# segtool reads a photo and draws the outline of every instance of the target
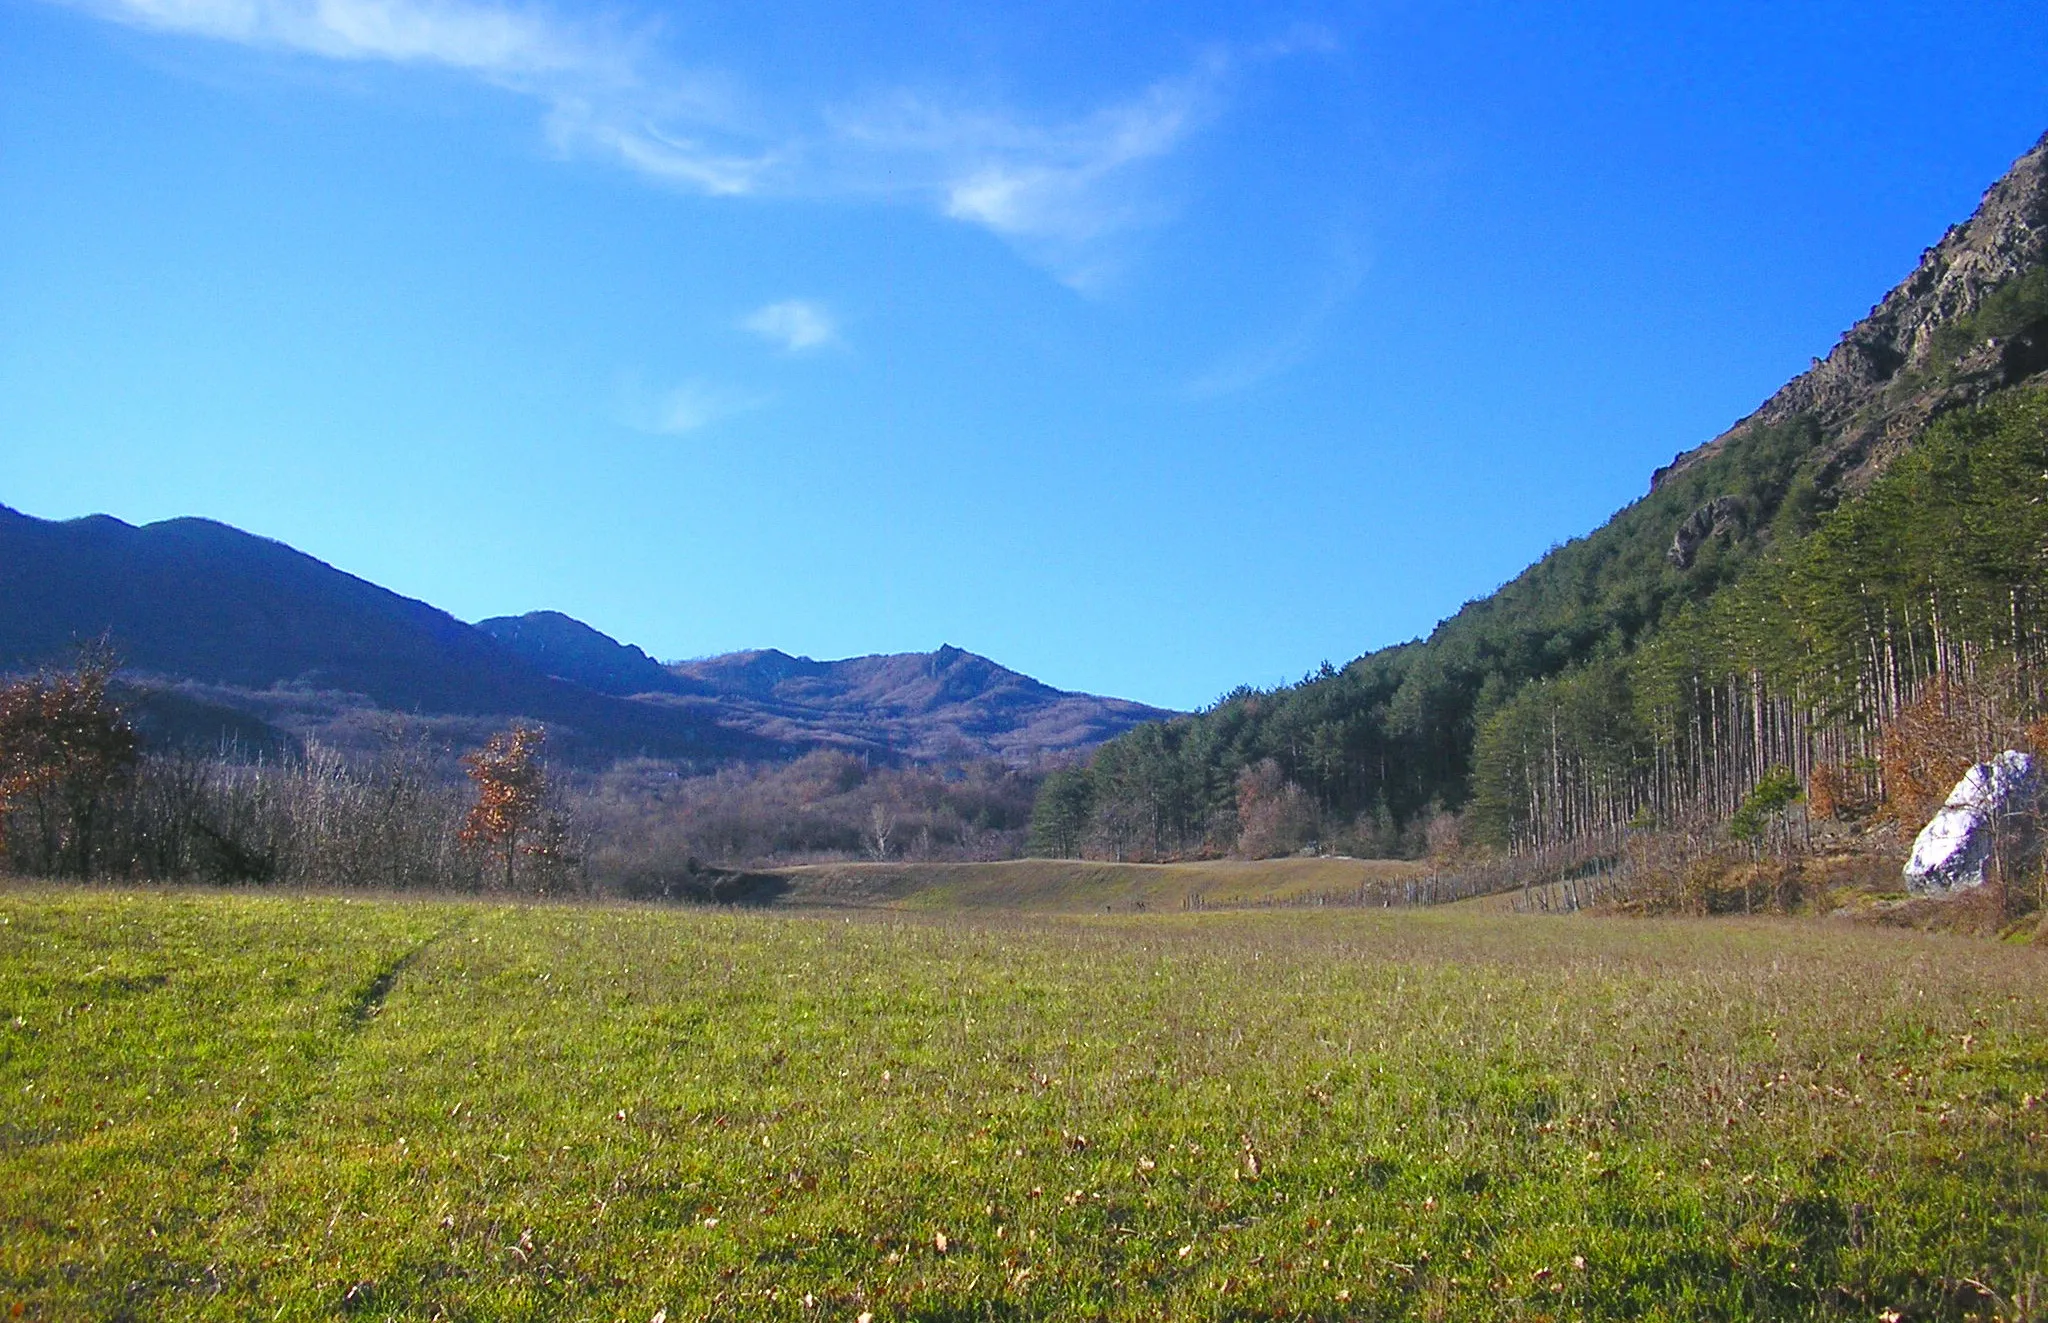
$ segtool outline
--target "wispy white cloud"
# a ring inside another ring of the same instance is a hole
[[[1078,116],[1048,122],[1024,113],[945,103],[904,91],[855,106],[783,106],[781,121],[766,126],[742,111],[731,79],[676,62],[648,35],[491,0],[55,0],[131,26],[339,60],[374,61],[444,68],[540,101],[549,140],[561,152],[594,154],[665,185],[711,195],[895,197],[913,199],[948,217],[990,230],[1077,287],[1089,287],[1104,271],[1105,240],[1168,214],[1147,185],[1146,166],[1172,154],[1224,112],[1233,76],[1244,66],[1331,47],[1327,33],[1305,28],[1238,51],[1214,47],[1183,72]]]
[[[336,59],[370,59],[436,64],[497,77],[522,77],[573,70],[586,74],[617,69],[618,51],[594,45],[538,13],[455,0],[77,0],[81,8],[128,24],[254,45],[296,50]]]
[[[776,151],[742,128],[722,79],[668,62],[647,42],[599,25],[566,21],[538,8],[514,8],[484,0],[60,0],[107,19],[142,28],[330,59],[444,68],[541,102],[550,139],[559,150],[601,155],[655,180],[719,196],[754,192],[775,161]]]
[[[652,392],[628,383],[622,391],[618,419],[631,429],[653,435],[680,436],[700,431],[722,420],[758,409],[769,403],[769,397],[701,379],[689,379],[667,390]]]
[[[1122,218],[1101,187],[1120,171],[1170,152],[1217,109],[1219,82],[1228,60],[1212,53],[1192,75],[1158,82],[1138,95],[1067,123],[1047,125],[974,108],[947,107],[903,94],[889,104],[838,116],[837,128],[845,139],[882,155],[926,158],[935,177],[924,182],[936,190],[946,214],[1011,235],[1085,240],[1115,226]]]
[[[1352,238],[1344,235],[1336,242],[1318,284],[1302,309],[1269,334],[1230,350],[1184,384],[1181,393],[1192,399],[1208,400],[1244,393],[1288,372],[1307,357],[1330,319],[1356,294],[1363,283],[1369,265]]]
[[[654,180],[716,196],[737,196],[758,192],[764,178],[775,168],[778,153],[772,149],[749,151],[722,149],[697,136],[669,128],[652,119],[578,97],[557,97],[548,116],[548,133],[553,143],[565,153],[589,149]]]
[[[1221,49],[1206,53],[1191,72],[1155,83],[1133,96],[1064,122],[1042,123],[1025,116],[935,102],[909,94],[832,115],[835,144],[841,152],[878,167],[871,174],[894,181],[896,189],[924,195],[946,216],[990,229],[1052,269],[1070,284],[1087,289],[1102,274],[1102,240],[1155,219],[1163,210],[1144,188],[1143,166],[1170,155],[1222,111],[1235,60]]]
[[[835,343],[840,339],[836,322],[827,309],[812,300],[792,299],[766,305],[747,316],[741,323],[743,328],[789,352],[797,352],[824,347]]]

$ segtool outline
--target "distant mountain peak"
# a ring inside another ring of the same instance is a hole
[[[671,673],[707,687],[730,705],[743,705],[750,713],[746,729],[786,740],[799,730],[851,744],[878,741],[924,759],[990,754],[1015,761],[1091,747],[1139,723],[1172,717],[1175,713],[1128,701],[1059,690],[968,650],[946,642],[931,652],[866,655],[822,662],[773,650],[753,650],[671,664]]]
[[[606,693],[622,695],[682,691],[675,676],[635,645],[625,644],[580,621],[556,610],[536,610],[517,617],[496,617],[478,621],[475,627],[548,674]]]
[[[640,752],[702,760],[780,756],[788,749],[719,725],[714,712],[639,704],[546,673],[482,632],[427,604],[381,588],[279,542],[206,519],[180,518],[136,527],[106,515],[51,522],[0,507],[0,671],[65,663],[78,640],[107,636],[135,677],[203,687],[211,702],[238,706],[301,731],[348,740],[366,712],[459,717],[487,724],[517,716],[546,722],[557,731],[563,756],[594,758]],[[278,704],[300,703],[291,715],[277,711]]]

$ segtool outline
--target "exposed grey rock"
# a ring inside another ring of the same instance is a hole
[[[1712,537],[1735,529],[1746,512],[1746,503],[1737,496],[1722,496],[1702,506],[1682,521],[1675,533],[1671,547],[1667,551],[1667,559],[1679,569],[1689,568],[1701,546]]]
[[[2020,833],[2026,824],[2023,817],[2035,802],[2039,782],[2032,760],[2025,753],[2009,750],[1969,770],[1940,809],[1918,835],[1904,871],[1909,891],[1921,895],[1940,894],[1982,886],[1985,870],[2000,836]]]
[[[1829,354],[1712,442],[1680,455],[1652,476],[1651,488],[1719,451],[1729,439],[1751,428],[1808,417],[1822,433],[1820,483],[1846,491],[1860,490],[1934,417],[2048,370],[2048,326],[2034,324],[2000,339],[1967,346],[1958,355],[1944,347],[1940,332],[1978,309],[1995,290],[2048,260],[2048,135],[2043,138],[1985,193],[1976,213],[1924,252],[1916,270],[1845,334]]]

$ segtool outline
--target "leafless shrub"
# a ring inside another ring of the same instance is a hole
[[[1299,785],[1285,778],[1277,761],[1269,757],[1244,769],[1237,777],[1237,814],[1239,829],[1235,852],[1242,858],[1261,859],[1290,853],[1315,839],[1317,823],[1316,807]]]
[[[590,872],[605,885],[653,888],[692,872],[692,860],[734,867],[896,856],[908,852],[921,859],[969,861],[1021,856],[1038,778],[995,761],[936,767],[880,768],[844,752],[821,750],[789,764],[736,767],[696,776],[672,763],[647,758],[619,763],[605,773],[579,778],[569,793],[574,817],[592,837]]]

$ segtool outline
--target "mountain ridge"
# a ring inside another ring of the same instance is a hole
[[[779,756],[787,752],[683,710],[643,713],[612,697],[547,676],[450,614],[337,569],[288,545],[210,520],[188,517],[135,526],[102,514],[69,521],[44,521],[0,505],[0,668],[16,670],[63,662],[79,640],[108,636],[125,666],[139,675],[217,687],[214,701],[238,691],[288,690],[358,696],[369,706],[400,713],[472,717],[527,716],[558,727],[565,753],[590,757],[638,752],[701,760]]]
[[[477,622],[480,627],[539,666],[555,665],[563,677],[624,686],[651,702],[705,697],[719,704],[725,725],[770,740],[870,751],[881,748],[922,760],[991,756],[1022,763],[1041,753],[1065,753],[1097,743],[1143,721],[1164,719],[1176,713],[1127,700],[1061,690],[948,643],[929,653],[872,654],[824,661],[770,647],[657,664],[646,653],[559,613],[543,611]]]
[[[1773,393],[1763,404],[1713,439],[1680,455],[1652,475],[1651,488],[1724,449],[1730,440],[1749,429],[1810,417],[1825,435],[1817,479],[1822,486],[1859,490],[1932,419],[2048,369],[2048,335],[2022,325],[1945,365],[1937,390],[1897,390],[1921,384],[1945,347],[1943,332],[1980,312],[1998,292],[2048,261],[2048,132],[1985,190],[1974,213],[1925,250],[1914,270],[1846,331],[1827,355]]]
[[[203,743],[208,720],[238,742],[272,728],[346,744],[374,712],[448,726],[451,738],[472,738],[485,724],[519,717],[548,723],[560,755],[583,764],[641,755],[711,766],[737,761],[781,761],[813,748],[834,748],[881,758],[998,757],[1015,763],[1075,751],[1166,712],[1137,703],[1062,692],[959,649],[821,663],[777,653],[789,674],[721,685],[744,654],[668,666],[559,611],[465,623],[444,611],[347,573],[285,544],[206,519],[186,517],[137,526],[103,514],[52,522],[0,505],[0,673],[67,663],[80,642],[106,637],[183,743]]]

